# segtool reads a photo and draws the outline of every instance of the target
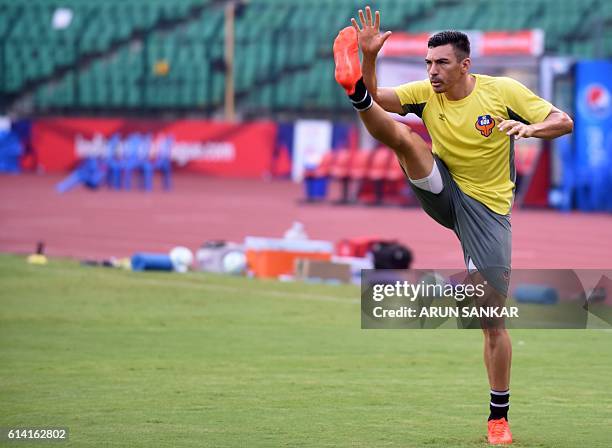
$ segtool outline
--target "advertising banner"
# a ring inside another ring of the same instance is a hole
[[[294,132],[293,153],[292,179],[298,182],[302,180],[304,170],[308,168],[314,168],[320,163],[325,153],[331,150],[332,145],[333,123],[326,120],[299,120],[295,122]]]
[[[62,172],[74,168],[78,161],[88,157],[104,157],[108,155],[110,139],[114,136],[124,140],[130,135],[136,133],[150,136],[154,144],[166,138],[171,139],[170,157],[174,165],[185,170],[213,175],[233,177],[259,177],[267,174],[270,169],[272,155],[276,139],[277,126],[274,122],[262,121],[239,124],[198,120],[181,120],[171,121],[110,118],[50,118],[35,121],[32,130],[32,145],[37,152],[40,168],[48,172]]]
[[[486,56],[541,56],[544,48],[544,34],[542,30],[533,29],[531,30],[503,31],[495,31],[483,32],[475,30],[464,30],[471,42],[471,57]],[[381,50],[381,56],[386,57],[424,57],[427,51],[427,43],[430,36],[435,33],[412,33],[398,32],[392,34]]]
[[[576,64],[576,96],[575,139],[575,161],[578,208],[585,210],[612,210],[610,198],[612,191],[612,61],[586,61]]]

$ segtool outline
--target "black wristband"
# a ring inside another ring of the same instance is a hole
[[[355,86],[355,92],[349,96],[354,108],[358,111],[365,111],[369,109],[373,104],[373,100],[364,83],[363,78],[360,78],[357,82]]]

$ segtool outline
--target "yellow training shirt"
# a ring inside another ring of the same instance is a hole
[[[527,124],[543,121],[551,111],[552,105],[536,95],[520,83],[510,78],[473,75],[476,81],[473,91],[466,97],[457,101],[449,101],[444,94],[435,94],[429,80],[408,83],[394,88],[404,109],[404,114],[413,113],[421,117],[432,139],[432,149],[445,163],[454,179],[463,192],[484,204],[498,214],[509,214],[512,204],[515,184],[514,149],[514,136],[510,137],[496,127],[493,116],[521,121]]]

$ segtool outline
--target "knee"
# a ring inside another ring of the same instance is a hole
[[[395,131],[392,135],[392,141],[390,147],[399,149],[408,150],[412,149],[412,143],[411,145],[412,135],[412,130],[407,126],[397,124],[399,125],[395,127]]]

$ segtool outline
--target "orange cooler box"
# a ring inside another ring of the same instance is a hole
[[[248,268],[256,277],[275,278],[281,275],[292,275],[294,272],[295,261],[298,259],[308,259],[330,261],[333,251],[333,246],[332,242],[312,240],[292,240],[256,237],[247,237],[245,240],[245,245]]]

